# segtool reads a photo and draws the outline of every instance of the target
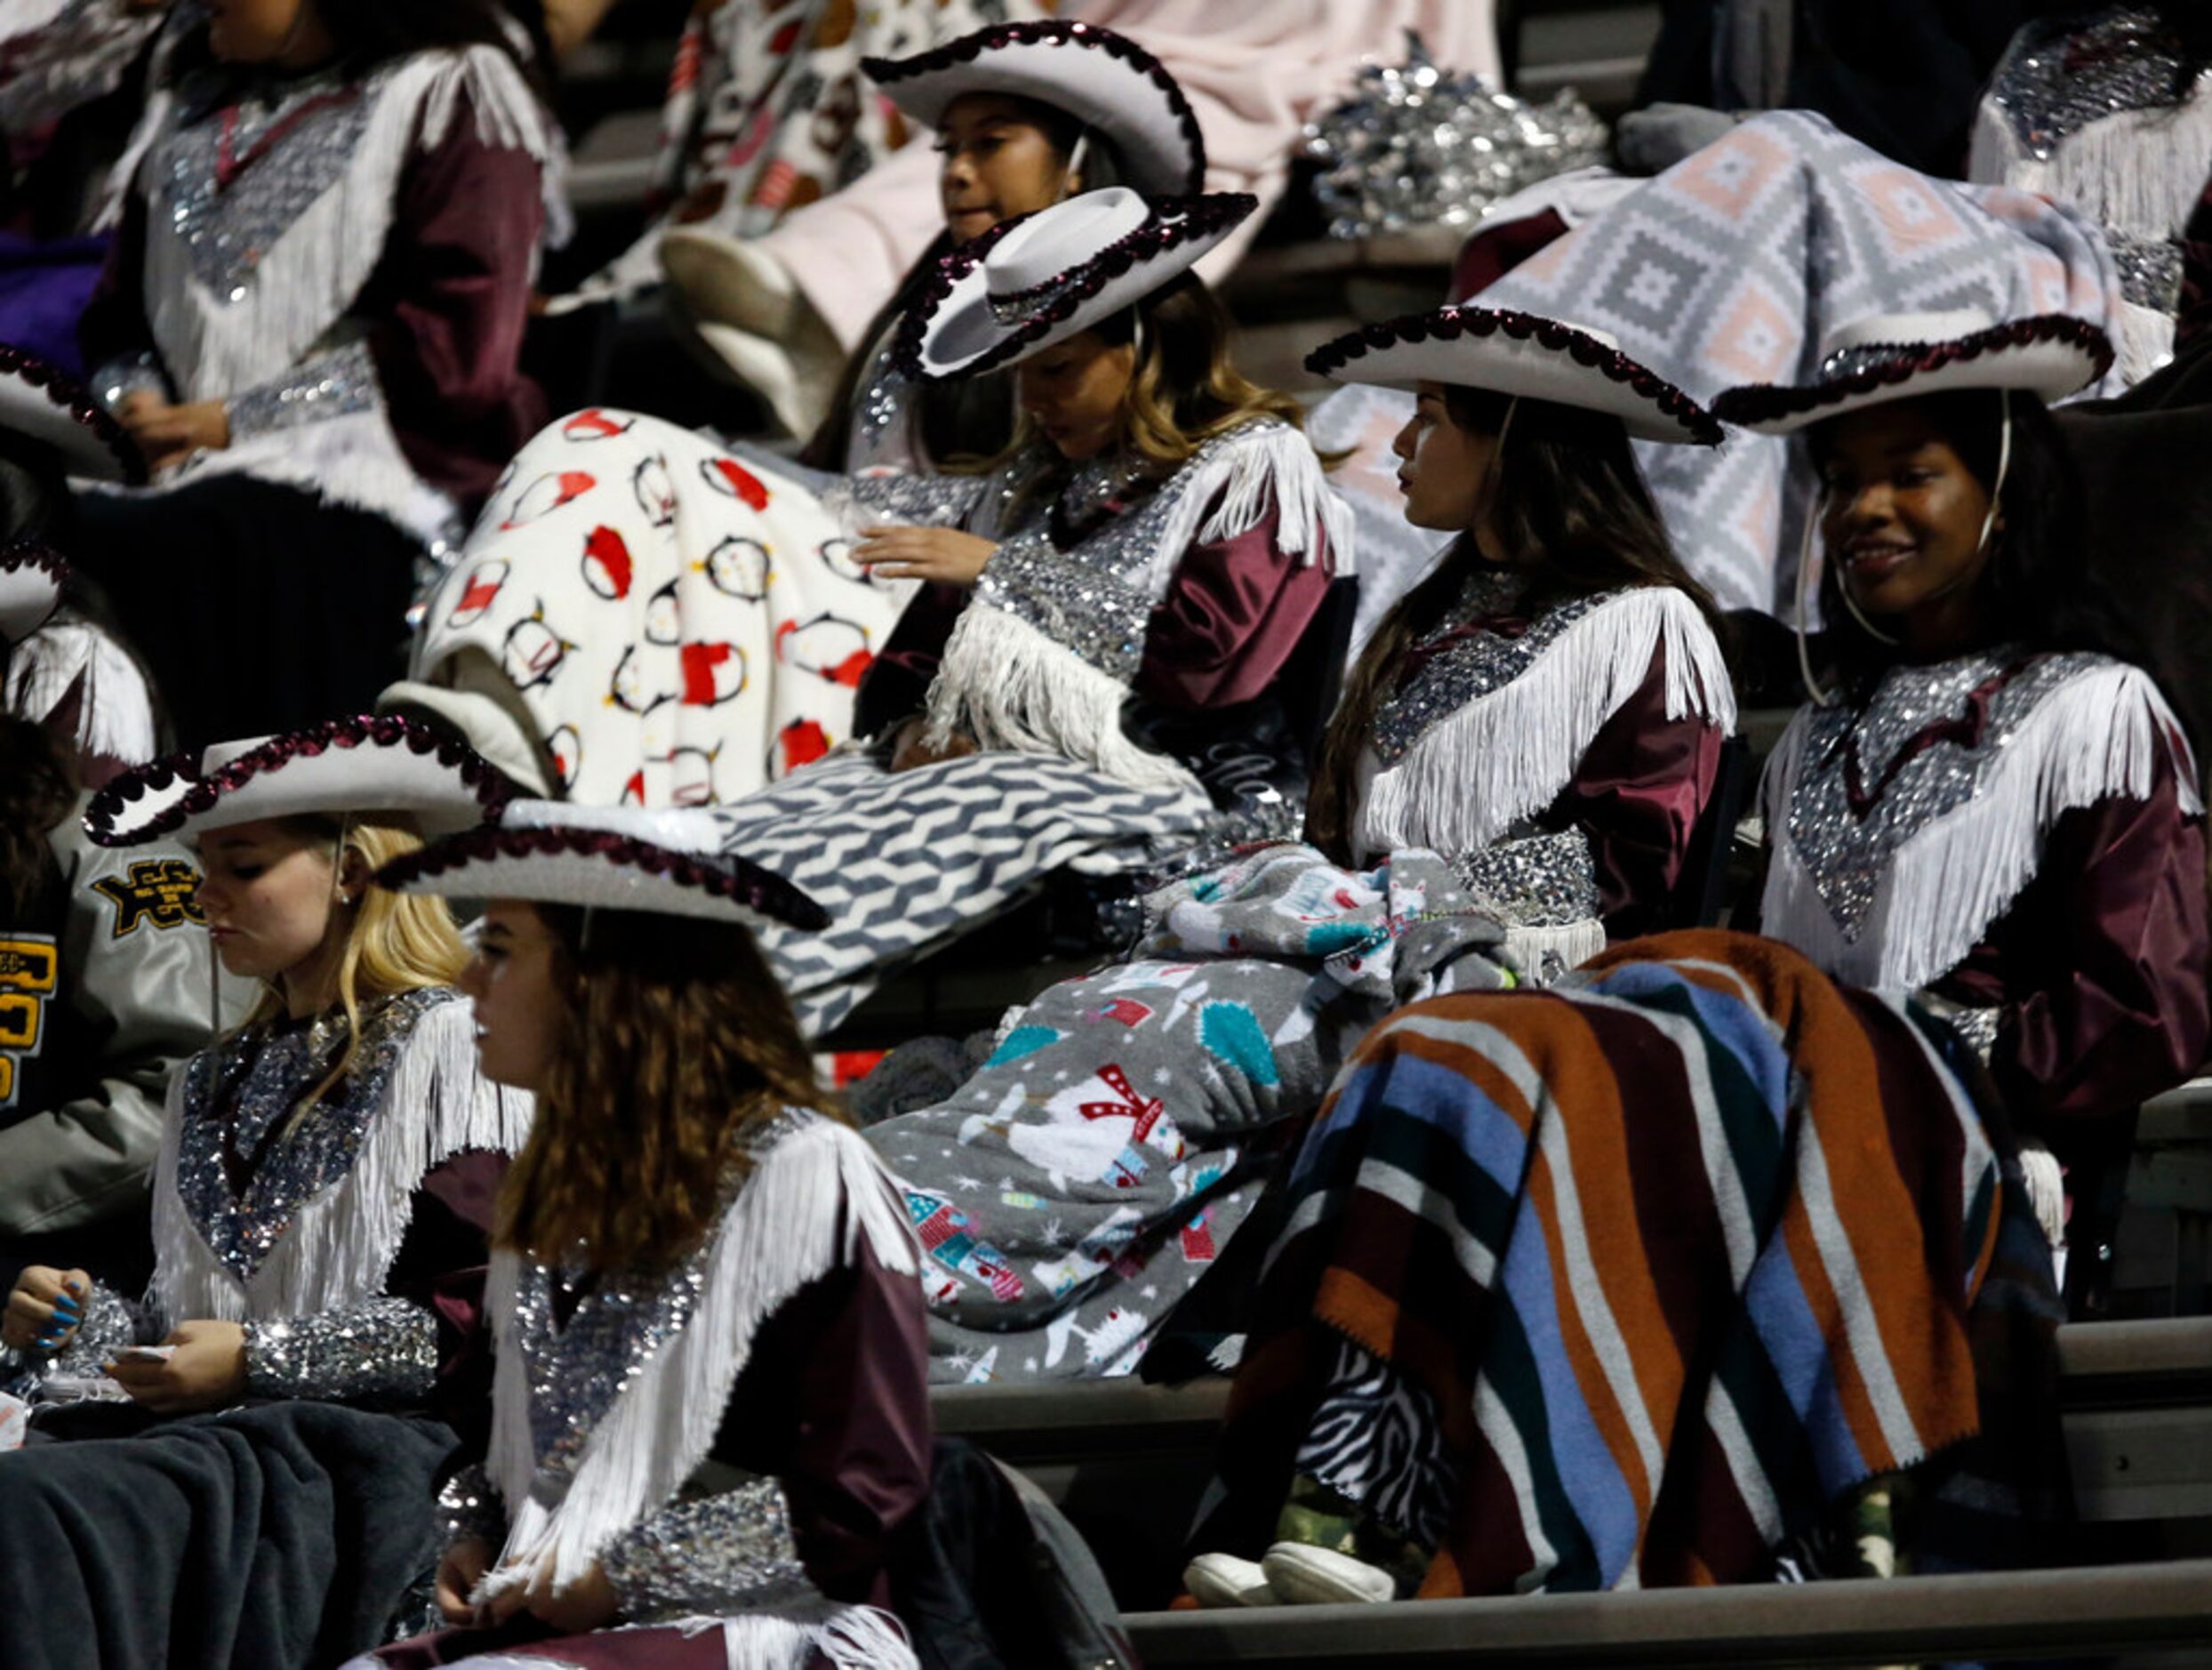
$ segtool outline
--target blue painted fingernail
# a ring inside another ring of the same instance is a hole
[[[66,1300],[57,1301],[53,1308],[56,1314],[66,1316],[74,1321],[81,1317],[81,1312],[75,1305]]]

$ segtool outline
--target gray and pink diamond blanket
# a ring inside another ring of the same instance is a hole
[[[2072,210],[2012,188],[1967,185],[1922,175],[1843,135],[1819,116],[1775,111],[1744,123],[1549,245],[1480,293],[1481,303],[1559,317],[1612,333],[1626,351],[1703,402],[1730,385],[1809,380],[1823,341],[1837,327],[1872,315],[1976,308],[1999,319],[2062,311],[2108,326],[2120,306],[2120,276],[2101,233]],[[1679,551],[1725,607],[1759,609],[1792,621],[1796,569],[1812,487],[1809,463],[1784,440],[1734,430],[1719,450],[1639,443],[1639,455]]]
[[[924,1246],[934,1379],[1016,1381],[1126,1374],[1134,1368],[1168,1315],[1248,1213],[1259,1189],[1256,1152],[1289,1136],[1317,1107],[1349,1048],[1382,1016],[1415,998],[1448,991],[1503,989],[1518,978],[1502,954],[1503,928],[1482,914],[1441,859],[1414,850],[1364,872],[1342,871],[1307,847],[1281,845],[1167,887],[1148,901],[1151,925],[1129,963],[1056,985],[1006,1023],[990,1061],[947,1102],[879,1123],[866,1133],[900,1183]]]

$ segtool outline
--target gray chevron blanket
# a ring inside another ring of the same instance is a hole
[[[810,1037],[831,1032],[882,981],[1030,895],[1054,871],[1109,877],[1154,865],[1201,834],[1212,809],[1202,795],[1173,788],[1129,786],[1063,759],[1009,752],[982,753],[895,775],[858,752],[828,758],[730,806],[676,815],[712,819],[725,851],[737,852],[791,880],[821,902],[833,920],[824,933],[769,931],[761,937]]]

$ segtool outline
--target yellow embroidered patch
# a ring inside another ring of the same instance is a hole
[[[92,884],[92,890],[108,899],[116,910],[110,937],[124,937],[149,921],[156,929],[171,929],[188,924],[204,925],[204,918],[196,901],[201,876],[187,861],[176,858],[132,862],[125,875],[105,877]]]

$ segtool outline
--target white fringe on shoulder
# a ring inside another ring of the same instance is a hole
[[[1061,755],[1133,786],[1204,791],[1180,763],[1129,740],[1120,724],[1128,686],[1089,663],[1031,622],[978,599],[962,613],[928,695],[929,739],[938,746],[962,731],[987,749]],[[1235,538],[1274,510],[1276,549],[1341,575],[1353,572],[1353,519],[1349,509],[1327,485],[1310,439],[1288,423],[1265,419],[1230,432],[1159,490],[1172,495],[1157,526],[1151,564],[1142,583],[1156,606],[1172,587],[1176,567],[1194,544]]]
[[[381,1104],[371,1117],[354,1163],[341,1180],[301,1206],[250,1283],[244,1284],[218,1259],[185,1212],[177,1187],[183,1072],[172,1083],[153,1192],[152,1221],[157,1262],[153,1291],[164,1315],[173,1321],[203,1318],[236,1321],[287,1318],[357,1305],[381,1292],[411,1220],[413,1193],[429,1169],[467,1150],[516,1152],[527,1136],[533,1105],[527,1094],[493,1084],[478,1070],[471,1005],[457,997],[426,1010],[400,1046]]]
[[[1670,720],[1695,714],[1727,734],[1736,727],[1735,695],[1721,647],[1693,602],[1672,586],[1628,589],[1593,608],[1559,635],[1519,677],[1433,724],[1397,764],[1375,776],[1359,808],[1355,847],[1368,853],[1425,847],[1449,858],[1487,848],[1520,820],[1542,811],[1568,785],[1594,735],[1648,678],[1655,653],[1665,650],[1666,716]]]
[[[1230,539],[1256,526],[1271,508],[1276,513],[1275,546],[1286,555],[1303,557],[1309,565],[1325,561],[1330,572],[1340,576],[1356,572],[1354,519],[1349,507],[1329,486],[1310,438],[1300,430],[1278,420],[1257,420],[1227,434],[1164,489],[1177,494],[1159,530],[1150,587],[1156,600],[1165,596],[1176,566],[1192,544]]]
[[[35,722],[44,721],[81,683],[75,741],[80,751],[133,765],[149,763],[158,749],[150,693],[140,668],[110,636],[88,622],[65,617],[52,621],[19,643],[6,660],[4,700],[7,712]]]
[[[2036,872],[2046,839],[2061,815],[2111,797],[2146,798],[2161,751],[2173,764],[2185,815],[2203,813],[2195,769],[2176,720],[2151,678],[2135,667],[2108,661],[2086,670],[2045,694],[1987,766],[1973,798],[1912,834],[1893,852],[1871,911],[1855,938],[1845,937],[1789,835],[1790,789],[1802,761],[1807,729],[1800,713],[1777,746],[1762,791],[1772,855],[1762,907],[1761,931],[1800,951],[1831,976],[1870,988],[1915,990],[1944,976],[1961,961]]]
[[[928,695],[929,743],[940,748],[957,733],[966,733],[983,749],[1062,756],[1132,786],[1178,789],[1202,795],[1198,783],[1177,759],[1142,746],[1123,731],[1122,710],[1130,690],[1026,620],[976,598],[961,613]]]
[[[280,376],[303,360],[349,309],[389,244],[401,175],[413,157],[444,141],[466,96],[485,144],[528,152],[552,181],[558,173],[559,143],[551,121],[509,56],[493,46],[419,53],[383,70],[373,108],[351,158],[335,181],[269,245],[236,299],[206,290],[182,241],[160,215],[149,216],[143,290],[154,335],[183,401],[226,398]],[[134,149],[143,159],[174,107],[165,99],[150,105]]]
[[[520,1265],[511,1250],[493,1254],[489,1305],[497,1346],[493,1429],[486,1468],[510,1510],[510,1531],[498,1564],[475,1592],[479,1602],[546,1575],[557,1591],[584,1575],[605,1544],[669,1501],[708,1455],[761,1324],[805,1287],[855,1259],[863,1240],[878,1262],[901,1275],[919,1273],[918,1244],[895,1190],[863,1137],[832,1120],[816,1118],[800,1125],[761,1156],[721,1223],[693,1318],[634,1377],[589,1436],[564,1492],[549,1508],[531,1489],[537,1468],[529,1419],[529,1375],[511,1326]]]

